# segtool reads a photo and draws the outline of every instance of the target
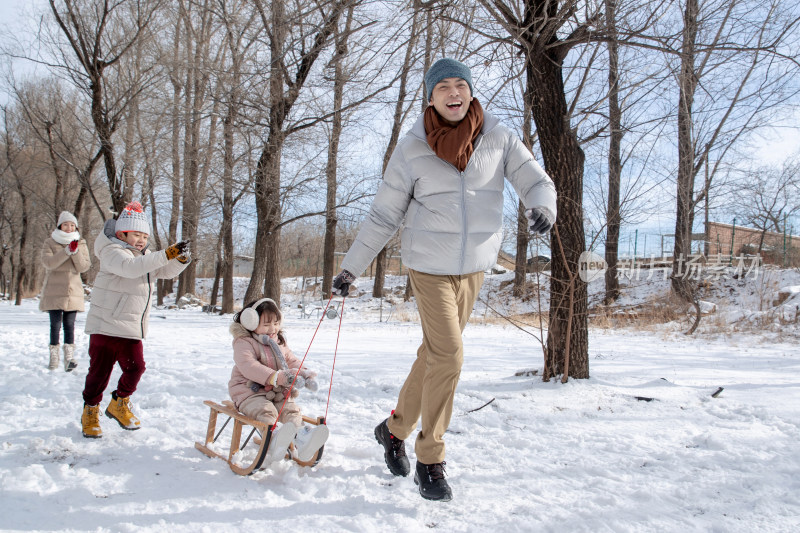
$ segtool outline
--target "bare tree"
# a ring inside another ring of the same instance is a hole
[[[121,78],[117,77],[114,86],[109,86],[109,71],[114,68],[142,35],[155,15],[159,2],[154,0],[132,0],[128,2],[114,2],[95,0],[49,0],[51,11],[67,43],[61,54],[61,62],[57,67],[65,70],[73,83],[88,96],[91,107],[91,116],[100,145],[105,167],[107,180],[114,210],[120,212],[129,197],[122,180],[118,174],[113,137],[130,99],[141,89],[142,79],[131,80],[131,85],[121,86]],[[70,51],[74,57],[67,57]]]
[[[786,221],[800,213],[800,157],[796,154],[778,167],[762,167],[754,170],[741,172],[741,176],[737,181],[733,196],[736,210],[741,213],[746,224],[761,230],[761,237],[757,251],[760,255],[764,247],[764,237],[767,232],[788,232]],[[740,198],[748,198],[746,203],[741,202]]]
[[[571,128],[562,72],[564,60],[572,48],[589,40],[596,13],[588,13],[584,22],[576,21],[577,3],[569,1],[524,0],[520,2],[497,0],[479,0],[491,16],[508,34],[510,40],[524,58],[527,84],[532,90],[526,91],[537,130],[546,170],[554,181],[558,192],[558,217],[551,244],[553,252],[552,265],[550,313],[543,379],[547,380],[560,374],[564,382],[570,377],[589,378],[588,359],[587,287],[577,277],[579,255],[586,249],[583,222],[582,189],[584,155],[575,130]]]
[[[53,193],[51,208],[51,217],[55,223],[61,210],[70,210],[76,217],[80,218],[84,200],[89,196],[103,221],[106,216],[95,195],[92,180],[92,173],[101,156],[94,138],[94,132],[85,128],[79,107],[70,91],[65,92],[57,79],[47,79],[42,82],[32,81],[13,88],[13,93],[21,114],[38,141],[46,147],[55,186],[50,188]]]
[[[677,76],[679,91],[677,124],[678,144],[677,201],[672,289],[685,302],[695,302],[695,288],[688,276],[681,272],[680,262],[690,255],[696,204],[708,196],[713,178],[733,144],[745,133],[753,130],[765,113],[784,101],[785,93],[775,87],[795,74],[781,65],[787,58],[790,65],[796,67],[798,54],[794,34],[800,20],[790,6],[779,0],[757,5],[742,1],[728,0],[700,5],[699,0],[687,0],[683,12],[683,23]],[[715,76],[724,79],[726,84],[716,86],[712,99],[716,102],[711,111],[699,114],[695,107],[698,87],[702,85],[705,94],[711,90],[711,81]],[[699,193],[695,192],[697,177],[706,165],[705,181]],[[735,111],[749,109],[744,116],[735,117]],[[787,57],[785,50],[789,46],[793,57]],[[709,160],[716,151],[716,165]],[[718,102],[725,97],[726,105],[720,106]]]
[[[24,291],[24,285],[28,279],[30,262],[28,246],[29,222],[30,215],[29,210],[29,179],[31,150],[26,154],[23,146],[19,146],[11,133],[14,129],[9,127],[9,113],[6,106],[1,106],[0,111],[3,115],[4,132],[2,143],[4,148],[5,164],[4,172],[10,176],[15,186],[15,192],[19,199],[20,218],[19,235],[17,243],[18,249],[17,273],[13,278],[13,291],[16,295],[15,305],[21,305]]]
[[[339,151],[339,147],[343,126],[343,114],[342,110],[345,85],[347,81],[345,71],[344,60],[348,52],[348,42],[352,25],[354,4],[348,6],[343,29],[336,28],[334,33],[335,49],[329,67],[333,72],[334,89],[333,94],[333,112],[325,173],[326,182],[325,229],[323,248],[323,259],[322,294],[326,295],[330,293],[334,267],[334,255],[336,243],[336,227],[338,222],[336,209],[337,199],[337,166]]]
[[[238,191],[234,191],[236,158],[235,151],[236,130],[240,123],[240,114],[244,99],[245,85],[245,71],[247,62],[251,61],[250,50],[256,43],[254,28],[258,14],[255,10],[247,10],[241,3],[222,1],[219,4],[219,16],[225,26],[225,42],[228,48],[230,64],[227,69],[227,76],[221,74],[220,83],[228,89],[221,92],[225,111],[223,121],[223,185],[220,266],[219,270],[222,278],[222,313],[232,313],[234,309],[233,284],[234,260],[233,215],[236,204],[249,189],[250,182],[241,185]],[[212,297],[216,297],[216,290],[212,290]]]
[[[621,160],[621,143],[622,139],[621,118],[622,113],[619,101],[619,46],[616,30],[617,0],[605,0],[605,12],[606,24],[609,38],[607,43],[609,60],[608,67],[608,80],[609,90],[608,97],[609,139],[608,164],[608,200],[606,214],[606,227],[605,258],[607,265],[605,277],[605,289],[604,303],[608,304],[616,300],[619,296],[619,284],[617,276],[617,256],[621,221],[620,212],[620,198],[622,165]]]
[[[266,138],[260,156],[255,178],[257,229],[253,270],[244,300],[249,302],[263,293],[279,301],[280,295],[280,266],[279,262],[281,211],[280,191],[281,187],[281,157],[287,134],[285,124],[316,61],[325,47],[329,44],[341,14],[345,12],[352,0],[334,0],[315,4],[315,9],[307,12],[308,18],[297,19],[288,15],[281,2],[272,2],[268,11],[261,0],[256,0],[256,5],[268,37],[270,63],[268,113]],[[286,49],[290,35],[295,44],[291,54]],[[309,17],[314,10],[318,15],[315,21]]]
[[[403,62],[400,70],[398,90],[393,116],[391,130],[386,149],[384,153],[381,173],[384,173],[399,140],[401,129],[417,95],[417,90],[412,95],[412,99],[408,99],[408,88],[409,80],[415,61],[415,56],[414,52],[421,33],[421,19],[428,14],[431,10],[422,10],[422,2],[416,1],[413,5],[412,21]],[[375,259],[375,273],[372,296],[377,298],[382,297],[384,287],[387,247],[384,247]],[[427,105],[423,97],[423,105]],[[426,32],[430,32],[429,25]]]
[[[210,77],[225,48],[212,41],[216,24],[210,6],[211,0],[203,0],[195,7],[194,2],[182,2],[180,12],[186,32],[187,63],[185,67],[183,118],[184,129],[183,148],[183,178],[181,234],[183,240],[194,242],[197,247],[198,224],[205,195],[211,160],[218,128],[218,113],[219,99],[212,99],[210,93]],[[197,262],[193,260],[180,275],[177,297],[194,292]],[[214,108],[209,110],[205,108],[210,102]],[[200,127],[205,125],[205,132]]]

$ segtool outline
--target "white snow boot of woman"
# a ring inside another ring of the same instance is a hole
[[[294,458],[302,462],[307,462],[311,460],[319,449],[325,444],[329,435],[329,431],[326,424],[311,427],[307,425],[302,426],[298,431],[294,439],[294,445],[295,447]]]
[[[48,368],[50,370],[55,370],[59,365],[60,354],[59,353],[60,345],[49,345],[49,352],[50,356]]]
[[[78,365],[77,361],[74,360],[74,344],[63,344],[64,361],[65,371],[70,372],[75,369]]]

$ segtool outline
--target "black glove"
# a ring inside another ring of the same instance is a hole
[[[181,241],[168,247],[165,251],[167,258],[171,260],[187,253],[189,249],[190,241]]]
[[[342,270],[334,279],[332,283],[332,292],[335,294],[346,297],[349,293],[350,285],[356,278],[353,274],[346,270]]]
[[[550,231],[555,221],[555,215],[546,208],[541,207],[525,210],[525,215],[528,220],[528,224],[530,233],[533,234],[543,235]]]

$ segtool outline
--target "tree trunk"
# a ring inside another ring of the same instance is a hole
[[[692,110],[695,90],[697,85],[694,68],[699,9],[698,0],[686,0],[682,46],[678,111],[678,155],[677,204],[673,261],[673,274],[671,278],[672,291],[687,303],[694,301],[694,287],[683,269],[683,264],[691,253],[691,239],[694,214],[693,197],[695,173],[694,168],[694,147]]]
[[[551,264],[552,271],[549,326],[543,379],[547,380],[560,374],[565,381],[568,377],[589,378],[588,356],[587,285],[576,277],[580,255],[585,249],[582,202],[584,154],[579,145],[575,131],[571,129],[563,82],[561,60],[553,57],[549,52],[540,51],[529,56],[526,71],[532,91],[532,112],[536,125],[546,170],[555,183],[558,194],[558,216],[557,225],[560,239],[551,238],[552,257]]]
[[[48,121],[45,125],[50,162],[54,173],[56,184],[53,201],[54,211],[54,222],[57,222],[60,212],[66,208],[66,200],[64,196],[64,177],[59,167],[57,156],[55,152],[52,128],[54,124]]]
[[[181,168],[180,142],[181,134],[180,130],[181,118],[181,106],[183,85],[179,71],[170,71],[170,80],[172,85],[171,126],[171,155],[172,175],[170,180],[172,193],[170,215],[168,227],[167,246],[177,242],[177,231],[181,208],[182,173]],[[178,15],[173,43],[172,68],[177,70],[182,63],[181,56],[181,41],[183,17]],[[163,279],[161,288],[164,294],[169,294],[173,292],[174,279]]]
[[[608,161],[608,194],[606,216],[605,260],[607,264],[605,275],[605,288],[604,303],[608,305],[617,300],[620,294],[619,283],[617,273],[618,251],[621,222],[620,204],[621,186],[621,142],[622,138],[621,121],[621,111],[619,102],[618,64],[619,58],[615,19],[616,13],[617,0],[606,0],[606,19],[610,38],[608,42],[609,66],[608,80],[609,88],[609,127],[610,131]]]
[[[382,169],[382,174],[384,173],[399,139],[405,113],[405,102],[408,92],[407,88],[410,71],[413,65],[413,52],[419,37],[419,20],[421,16],[419,2],[415,0],[411,32],[405,54],[403,66],[400,75],[398,94],[395,104],[392,127],[388,144],[383,158]],[[387,251],[385,246],[376,258],[375,265],[376,265],[372,296],[378,298],[382,296],[384,287],[386,270],[385,268]],[[424,71],[427,71],[428,65],[427,62],[424,66]],[[423,100],[423,111],[427,103]],[[430,36],[430,27],[427,32]]]
[[[386,259],[388,252],[386,247],[383,247],[374,260],[375,270],[372,297],[379,298],[383,295],[385,283],[386,267]]]
[[[563,62],[572,46],[589,39],[591,32],[587,27],[575,28],[568,40],[562,42],[558,37],[572,22],[572,11],[561,3],[549,0],[524,0],[522,18],[515,18],[516,6],[509,6],[498,0],[480,0],[525,52],[526,88],[523,98],[535,121],[545,169],[554,182],[558,195],[557,203],[558,217],[551,234],[551,262],[549,327],[545,349],[544,381],[561,374],[563,379],[589,377],[588,355],[587,284],[577,278],[579,258],[585,249],[582,200],[584,154],[579,144],[576,131],[571,128],[570,112],[566,100],[562,68]]]
[[[268,297],[280,302],[280,271],[279,258],[281,209],[280,202],[280,163],[283,144],[282,132],[278,126],[270,131],[268,141],[264,147],[256,169],[255,182],[255,199],[257,214],[257,226],[253,270],[244,300],[244,304],[262,297]]]
[[[217,303],[220,281],[223,269],[222,262],[223,264],[222,255],[222,244],[223,236],[221,231],[218,239],[217,240],[215,266],[214,279],[211,291],[210,299],[209,303],[213,310]]]
[[[343,127],[342,122],[342,107],[344,88],[346,81],[342,64],[343,59],[347,54],[347,41],[352,20],[353,5],[348,10],[344,31],[340,33],[337,28],[336,35],[336,49],[332,61],[335,75],[334,84],[333,105],[334,107],[326,168],[326,206],[325,229],[323,248],[323,267],[322,294],[327,296],[331,294],[332,279],[334,275],[334,255],[336,244],[336,228],[338,222],[336,208],[337,182],[337,171],[339,144]]]
[[[203,180],[200,175],[201,169],[201,127],[204,120],[203,107],[206,101],[209,76],[207,66],[208,52],[211,27],[211,14],[205,8],[200,15],[199,27],[193,29],[193,39],[187,40],[194,48],[190,63],[187,67],[184,95],[184,168],[182,225],[181,230],[182,240],[193,242],[197,251],[197,229],[204,193]],[[195,282],[197,261],[192,261],[180,275],[176,298],[195,291]],[[206,149],[206,160],[208,152],[212,149],[215,132],[216,116],[212,112],[209,133],[209,143]],[[191,26],[190,15],[186,14],[187,29]],[[207,173],[207,163],[202,170]]]
[[[286,33],[290,26],[284,12],[285,6],[280,2],[271,2],[269,22],[261,0],[256,0],[256,6],[261,14],[269,36],[270,57],[269,100],[267,136],[256,169],[254,186],[257,217],[257,231],[254,255],[253,271],[245,296],[245,302],[257,298],[263,281],[263,294],[279,302],[281,294],[280,279],[280,238],[282,218],[281,199],[281,155],[287,133],[284,129],[284,125],[315,62],[337,27],[338,19],[350,0],[337,1],[331,4],[314,37],[312,46],[298,59],[296,77],[291,80],[287,79],[288,69],[283,62]],[[288,85],[289,91],[283,88]]]
[[[92,80],[91,87],[91,115],[100,143],[100,150],[103,155],[105,171],[113,207],[116,213],[121,213],[125,205],[123,186],[123,181],[118,179],[114,151],[112,128],[108,123],[106,110],[103,105],[103,84],[102,71],[89,73]]]
[[[254,185],[257,216],[257,233],[256,237],[253,270],[245,296],[245,304],[261,297],[269,297],[280,303],[280,268],[279,261],[281,208],[280,201],[280,170],[281,154],[284,142],[283,123],[289,111],[284,94],[284,79],[285,73],[278,58],[282,56],[287,30],[283,4],[279,2],[271,3],[271,21],[270,55],[273,59],[270,65],[268,124],[268,135],[257,165]]]
[[[87,189],[83,184],[80,188],[79,193],[73,206],[72,211],[75,217],[80,220],[82,214],[83,204],[87,193]]]
[[[524,213],[525,207],[521,200],[518,201],[517,222],[516,254],[515,261],[515,275],[512,289],[514,297],[519,298],[524,296],[526,289],[527,267],[527,251],[530,237],[528,227],[527,218]]]
[[[131,201],[135,182],[134,174],[134,158],[136,138],[136,124],[138,120],[138,98],[133,98],[130,103],[125,123],[125,129],[123,139],[122,162],[122,167],[120,171],[120,176],[123,183],[123,201],[126,205]],[[143,206],[146,206],[147,198],[144,197],[140,200]]]
[[[523,204],[520,200],[518,204],[515,268],[515,274],[513,286],[513,295],[516,297],[521,297],[525,294],[527,273],[527,254],[530,237],[527,218],[524,214],[525,209]],[[526,93],[523,99],[524,105],[522,130],[523,136],[522,141],[529,150],[533,151],[534,139],[531,127],[532,119],[531,105],[533,100],[532,93],[533,89],[530,78],[526,76]]]
[[[234,123],[237,113],[238,93],[235,89],[231,95],[231,100],[228,105],[228,109],[223,124],[223,143],[224,147],[223,164],[223,190],[221,235],[222,243],[221,265],[222,277],[222,303],[221,310],[223,314],[232,313],[234,304],[233,293],[233,281],[234,249],[232,229],[233,210],[235,202],[233,191],[234,141]]]
[[[17,177],[18,188],[18,192],[20,196],[21,228],[19,243],[18,268],[16,273],[15,288],[16,296],[15,305],[20,307],[23,297],[23,286],[27,273],[26,247],[28,231],[28,201],[23,188],[19,179]]]

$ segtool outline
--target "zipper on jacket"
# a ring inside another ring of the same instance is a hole
[[[142,339],[144,339],[144,322],[145,318],[149,305],[152,295],[152,288],[149,271],[147,274],[148,288],[148,295],[145,308],[143,312],[142,316],[140,320],[140,327],[141,331]]]
[[[465,174],[473,160],[471,156],[464,170],[460,171],[455,165],[441,158],[440,159],[450,166],[459,174],[461,185],[461,204],[462,220],[461,243],[461,248],[459,270],[459,274],[463,273],[466,249],[466,243],[468,234],[467,229],[466,191]],[[473,157],[486,134],[481,133],[476,140],[473,149]],[[439,157],[433,149],[427,144],[427,140],[424,140],[425,144],[434,156]]]
[[[464,177],[465,171],[460,172],[461,184],[461,194],[462,198],[461,200],[462,222],[462,237],[459,270],[459,274],[463,274],[464,267],[467,239],[468,239],[467,222],[466,193],[466,182]]]
[[[461,184],[461,197],[462,225],[462,237],[459,270],[459,274],[463,274],[465,262],[466,248],[468,236],[469,234],[467,226],[466,185],[465,175],[467,170],[472,162],[479,146],[485,135],[479,135],[473,147],[473,152],[465,167],[464,171],[459,171]],[[454,165],[454,169],[458,170]]]

